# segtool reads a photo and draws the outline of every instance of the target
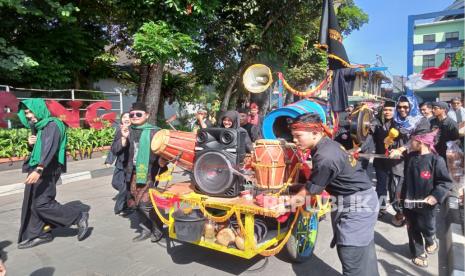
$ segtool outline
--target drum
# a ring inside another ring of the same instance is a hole
[[[255,142],[253,155],[252,156],[252,163],[255,173],[255,177],[257,181],[256,186],[260,189],[279,189],[283,187],[284,183],[284,179],[286,172],[286,163],[285,161],[286,157],[284,141],[260,139]]]
[[[300,166],[300,158],[298,154],[298,150],[295,144],[286,142],[284,145],[285,160],[286,168],[285,167],[284,181],[285,183],[290,180],[291,182],[292,183],[297,183],[299,178]],[[293,178],[289,179],[289,177]]]
[[[172,160],[179,156],[179,159],[177,165],[187,170],[192,171],[194,164],[196,138],[196,134],[192,132],[175,131],[171,130],[164,129],[158,131],[153,138],[151,144],[151,150],[156,154],[168,160]]]

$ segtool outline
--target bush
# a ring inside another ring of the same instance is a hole
[[[113,140],[115,129],[110,127],[99,130],[91,129],[71,128],[67,128],[68,136],[67,150],[75,160],[79,154],[81,159],[84,157],[90,157],[94,149],[106,146],[110,146]],[[29,130],[22,128],[24,129],[0,129],[0,158],[25,157],[29,154],[29,151],[27,143],[27,139],[30,134]]]

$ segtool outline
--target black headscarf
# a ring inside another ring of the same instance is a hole
[[[230,110],[232,111],[227,111],[220,117],[219,126],[220,127],[224,128],[223,121],[226,117],[232,120],[233,124],[232,124],[231,128],[236,129],[240,128],[240,117],[238,112],[236,111],[234,111]]]

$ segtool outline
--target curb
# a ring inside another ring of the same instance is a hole
[[[88,180],[101,177],[112,175],[114,170],[114,166],[109,168],[104,168],[90,171],[86,171],[74,173],[64,174],[61,175],[59,181],[58,179],[57,185],[66,184],[84,180]],[[0,197],[9,195],[23,192],[25,184],[23,183],[16,183],[12,184],[0,186]]]
[[[448,276],[465,276],[465,262],[464,258],[465,242],[465,238],[463,230],[463,206],[460,206],[457,198],[453,197],[449,197],[448,202],[448,219],[449,227],[446,240]]]

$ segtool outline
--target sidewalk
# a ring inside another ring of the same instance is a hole
[[[114,166],[106,167],[104,163],[106,156],[89,159],[69,162],[67,164],[67,173],[62,174],[57,185],[70,183],[78,181],[94,179],[100,177],[112,175],[114,170]],[[26,178],[26,174],[22,173],[20,169],[12,169],[14,170],[0,171],[0,197],[3,196],[22,192],[24,187],[24,182]],[[173,176],[173,181],[183,181],[187,180],[186,176],[182,176],[181,169],[177,168]]]
[[[113,174],[114,167],[112,166],[107,168],[104,164],[105,156],[90,159],[68,162],[67,165],[67,173],[62,174],[58,184],[64,184],[82,180],[90,179]],[[21,169],[12,169],[14,170],[0,171],[0,196],[8,195],[13,193],[22,192],[24,185],[23,183],[26,178],[26,174],[22,173]]]

